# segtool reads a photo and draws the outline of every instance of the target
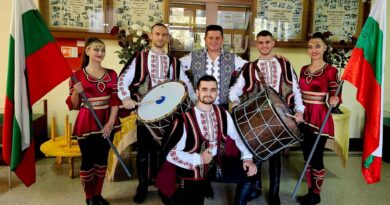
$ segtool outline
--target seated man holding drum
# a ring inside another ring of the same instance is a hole
[[[151,41],[151,49],[140,52],[131,62],[121,74],[118,80],[118,95],[122,102],[121,108],[130,109],[134,109],[140,99],[154,86],[170,80],[177,80],[179,79],[185,82],[189,82],[187,77],[180,68],[180,61],[172,56],[167,55],[164,51],[164,47],[168,41],[168,29],[164,24],[158,23],[153,25],[149,37]],[[152,146],[154,146],[153,150],[159,149],[159,146],[153,141],[153,137],[145,126],[141,123],[137,122],[137,143],[138,147],[136,161],[138,178],[139,182],[133,202],[137,204],[143,203],[146,198],[149,183],[148,176],[149,154]],[[187,84],[190,93],[193,89],[191,84]]]
[[[180,204],[187,205],[202,205],[206,194],[205,189],[208,185],[207,179],[213,175],[219,174],[221,166],[223,171],[223,164],[220,164],[221,158],[225,151],[224,145],[229,139],[237,146],[241,152],[242,166],[241,172],[246,171],[246,176],[254,176],[258,170],[252,160],[253,156],[245,146],[237,132],[231,116],[222,106],[214,105],[216,99],[218,94],[218,86],[217,81],[213,76],[205,75],[198,80],[197,85],[196,94],[198,98],[196,105],[191,107],[189,111],[185,112],[173,122],[174,129],[169,137],[166,150],[166,160],[157,178],[157,187],[164,193],[175,191],[175,172],[182,181],[181,186],[182,192]],[[172,187],[167,187],[167,183],[171,183]]]
[[[256,61],[248,63],[244,66],[236,83],[230,88],[229,99],[233,105],[233,107],[239,105],[240,101],[239,97],[245,93],[246,100],[263,89],[262,84],[262,78],[265,84],[275,90],[285,103],[288,106],[295,111],[295,120],[298,124],[303,121],[303,113],[305,108],[302,102],[301,94],[296,75],[290,63],[284,59],[275,57],[272,53],[275,42],[272,35],[269,31],[263,30],[257,34],[257,47],[260,53],[260,57]],[[258,175],[238,184],[235,199],[235,204],[245,204],[252,199],[261,195],[261,162],[258,163]],[[270,179],[269,204],[274,205],[280,204],[279,189],[281,170],[281,163],[280,152],[278,152],[269,158],[269,173]]]

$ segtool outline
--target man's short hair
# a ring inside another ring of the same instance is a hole
[[[273,37],[272,33],[267,30],[263,30],[259,32],[256,37],[257,38],[261,36],[262,37],[270,36],[272,39]]]
[[[201,81],[209,82],[214,81],[217,85],[218,88],[218,84],[216,78],[210,75],[206,75],[202,76],[198,81],[197,84],[196,89],[200,89],[199,88]]]
[[[205,36],[207,36],[209,30],[210,31],[220,31],[223,38],[223,28],[221,26],[217,25],[209,25],[208,27],[207,25],[205,32]]]
[[[154,27],[159,26],[164,27],[168,32],[168,30],[167,26],[162,23],[158,23],[154,24],[151,28],[151,31],[153,31]]]

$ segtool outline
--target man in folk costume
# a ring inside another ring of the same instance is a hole
[[[193,51],[188,55],[180,59],[182,65],[182,69],[187,73],[188,73],[193,85],[195,85],[201,77],[207,74],[215,77],[218,83],[218,95],[214,103],[222,106],[226,109],[228,109],[228,95],[230,86],[243,66],[247,61],[235,54],[224,50],[223,47],[223,30],[221,26],[217,25],[210,25],[206,27],[204,42],[205,40],[206,49],[197,51]],[[236,169],[234,169],[240,162],[238,156],[234,156],[240,154],[233,143],[232,151],[232,156],[229,156],[229,159],[225,160],[226,167],[233,167],[221,180],[230,182],[235,181],[236,183],[238,179],[234,179],[236,175]],[[206,192],[206,198],[213,198],[214,194],[210,182]],[[192,97],[192,99],[196,99],[196,96]]]
[[[240,102],[239,97],[244,94],[248,98],[255,94],[263,89],[261,81],[263,77],[267,85],[275,90],[286,104],[295,111],[295,120],[299,123],[303,121],[303,113],[305,108],[302,101],[301,94],[296,75],[290,63],[284,59],[274,57],[272,50],[275,44],[272,34],[268,31],[264,30],[257,34],[257,47],[260,53],[260,58],[253,62],[248,63],[244,66],[236,83],[231,87],[229,95],[230,100],[236,107]],[[280,152],[278,152],[269,158],[269,173],[270,179],[269,204],[274,205],[280,204],[279,189],[281,170],[281,159]],[[251,178],[244,182],[238,184],[235,200],[237,204],[247,204],[247,201],[252,199],[261,195],[261,172],[259,171],[256,177]],[[258,169],[261,170],[261,161],[258,165]]]
[[[236,129],[230,114],[221,106],[213,105],[218,94],[218,86],[217,81],[213,76],[205,75],[198,80],[196,94],[198,98],[196,105],[176,119],[173,124],[174,128],[167,144],[167,151],[170,150],[166,155],[167,160],[162,169],[164,174],[159,173],[157,180],[162,179],[172,184],[173,188],[171,190],[175,190],[175,185],[170,178],[175,176],[169,166],[176,166],[177,175],[182,179],[182,200],[180,204],[191,205],[202,205],[205,197],[205,189],[208,185],[206,180],[212,175],[218,174],[218,167],[223,165],[220,160],[225,151],[224,146],[228,139],[234,142],[241,152],[242,167],[241,172],[247,171],[246,176],[254,176],[258,170],[252,160],[252,155],[243,143]],[[162,186],[158,186],[163,193],[167,193],[163,188],[167,188],[165,183],[161,183]]]
[[[121,74],[118,80],[118,95],[122,102],[121,108],[130,109],[134,109],[140,99],[153,87],[169,80],[183,80],[185,83],[189,81],[185,74],[180,70],[180,61],[173,57],[168,55],[164,51],[164,47],[168,41],[169,36],[167,27],[163,24],[158,23],[152,26],[149,37],[151,41],[151,49],[139,53]],[[139,182],[135,196],[133,200],[137,204],[141,203],[145,200],[147,195],[149,182],[148,177],[149,154],[152,146],[158,149],[158,145],[154,142],[153,137],[144,124],[137,123],[137,143],[138,147],[136,160],[137,166],[137,171]],[[193,91],[192,85],[188,84],[188,90]]]
[[[207,74],[215,77],[218,83],[218,95],[215,104],[222,105],[226,110],[228,106],[228,100],[229,88],[231,83],[232,77],[234,74],[238,75],[238,73],[247,61],[235,54],[223,50],[223,30],[221,26],[217,25],[210,25],[206,27],[204,40],[205,40],[206,49],[197,51],[193,51],[188,55],[180,59],[182,65],[182,69],[187,73],[191,73],[192,84],[195,85],[201,77]]]

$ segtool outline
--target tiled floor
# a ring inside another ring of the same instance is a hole
[[[8,189],[8,168],[0,165],[0,204],[5,205],[49,205],[53,204],[58,205],[81,205],[85,204],[83,191],[78,177],[72,179],[68,177],[68,165],[64,164],[61,166],[56,165],[53,157],[37,161],[37,182],[29,188],[26,188],[13,174],[12,179],[12,188]],[[342,205],[381,205],[390,204],[390,163],[384,162],[382,168],[382,178],[381,182],[371,185],[366,184],[360,172],[361,156],[357,154],[350,156],[348,164],[346,168],[342,168],[337,157],[332,154],[327,154],[325,160],[325,165],[327,169],[327,173],[323,187],[322,198],[321,204]],[[283,204],[297,204],[290,196],[296,183],[303,165],[302,156],[299,152],[293,152],[289,159],[283,159],[281,190],[280,193]],[[113,205],[119,205],[132,204],[132,198],[134,194],[137,183],[134,179],[120,182],[105,183],[103,194],[106,199]],[[205,204],[210,205],[228,205],[233,203],[235,184],[227,184],[213,183],[215,194],[214,200],[206,200]],[[157,205],[162,204],[155,189],[151,186],[149,195],[145,205]],[[268,171],[267,162],[262,169],[264,193],[266,197],[268,186]],[[248,204],[267,205],[266,198],[260,198]],[[305,181],[301,186],[298,194],[303,194],[307,191]],[[79,167],[79,161],[76,161],[76,167]]]

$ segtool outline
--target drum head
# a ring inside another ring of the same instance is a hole
[[[179,82],[172,81],[170,82],[166,82],[159,85],[151,89],[144,97],[141,101],[139,106],[137,110],[138,118],[140,121],[145,123],[150,122],[154,122],[160,120],[166,116],[170,114],[180,105],[187,95],[185,85]]]
[[[270,87],[267,91],[268,97],[271,102],[272,103],[270,103],[278,117],[285,126],[286,127],[288,132],[290,132],[296,140],[300,141],[302,140],[301,133],[297,125],[297,124],[293,118],[286,116],[286,113],[292,115],[291,111],[288,108],[276,92],[271,88]]]

